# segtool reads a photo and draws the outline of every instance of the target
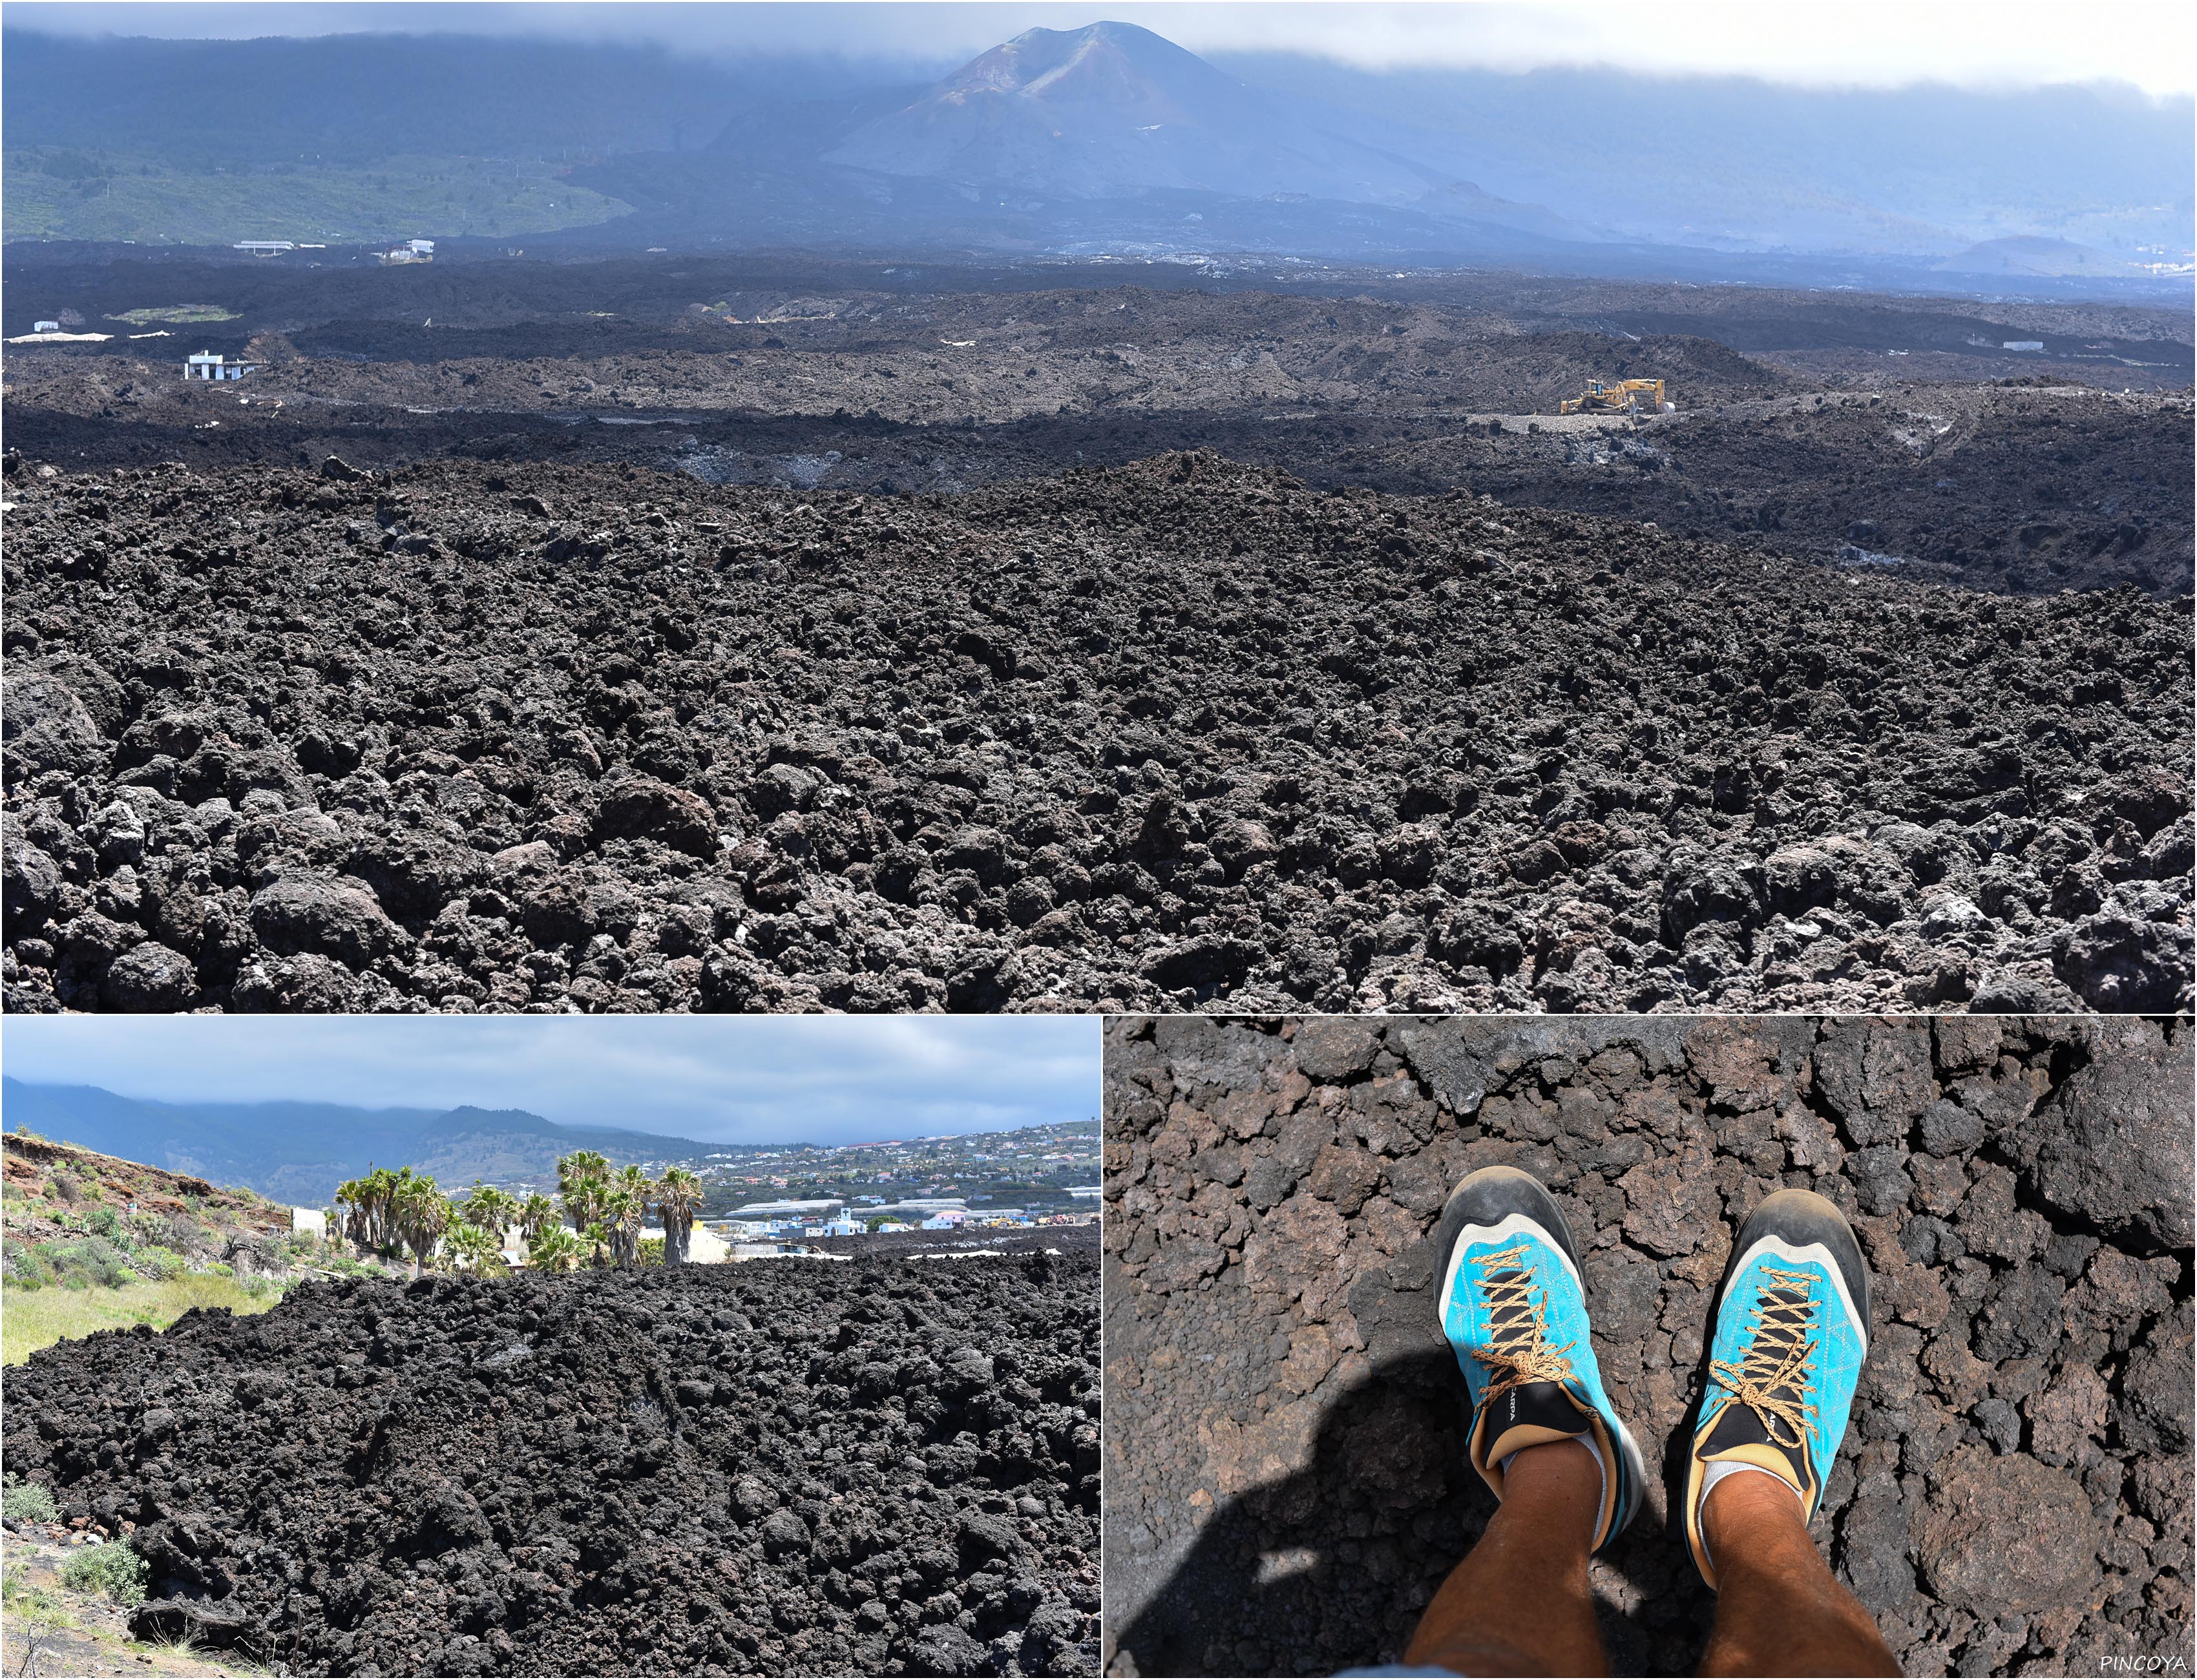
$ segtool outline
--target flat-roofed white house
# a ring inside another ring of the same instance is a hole
[[[185,378],[208,380],[239,380],[258,365],[241,361],[230,361],[221,354],[201,351],[189,355],[185,362]]]

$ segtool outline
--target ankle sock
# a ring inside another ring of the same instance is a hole
[[[1600,1526],[1601,1514],[1608,1497],[1609,1469],[1602,1451],[1590,1431],[1571,1438],[1585,1448],[1594,1458],[1601,1480],[1590,1534]],[[1512,1462],[1519,1454],[1515,1451],[1500,1459],[1498,1467],[1507,1477]]]
[[[1696,1520],[1704,1554],[1709,1556],[1711,1567],[1715,1567],[1705,1524],[1701,1521],[1701,1515],[1711,1490],[1727,1475],[1742,1472],[1752,1472],[1767,1476],[1793,1494],[1797,1503],[1800,1496],[1785,1480],[1762,1466],[1740,1461],[1722,1461],[1707,1465],[1701,1481],[1699,1498],[1696,1509]]]

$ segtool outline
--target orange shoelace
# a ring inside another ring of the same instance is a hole
[[[1811,1365],[1817,1343],[1813,1335],[1814,1305],[1811,1294],[1812,1275],[1765,1266],[1768,1283],[1754,1311],[1751,1338],[1740,1364],[1712,1361],[1710,1376],[1760,1417],[1772,1445],[1805,1450],[1807,1425],[1817,1410],[1808,1399]],[[1780,1439],[1780,1424],[1790,1434],[1790,1440]]]
[[[1533,1276],[1525,1265],[1526,1243],[1522,1240],[1509,1249],[1492,1253],[1474,1261],[1482,1274],[1482,1287],[1487,1301],[1491,1344],[1474,1355],[1497,1373],[1481,1397],[1484,1407],[1513,1388],[1537,1382],[1564,1382],[1574,1376],[1568,1355],[1573,1344],[1551,1346],[1546,1335],[1546,1291],[1535,1292]]]

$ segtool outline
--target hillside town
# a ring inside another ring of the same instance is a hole
[[[1096,1119],[988,1133],[879,1140],[852,1144],[729,1148],[680,1159],[640,1159],[632,1163],[652,1178],[676,1167],[692,1173],[701,1188],[698,1220],[730,1242],[770,1241],[933,1230],[1089,1222],[1098,1211],[1101,1162]],[[496,1187],[521,1196],[555,1189],[550,1182],[515,1178],[496,1181]]]

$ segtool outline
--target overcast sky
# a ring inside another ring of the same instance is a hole
[[[1074,28],[1103,17],[1142,24],[1198,53],[1266,49],[1307,52],[1371,67],[1441,63],[1519,70],[1549,65],[1601,65],[1656,73],[1741,73],[1809,85],[1898,85],[1924,79],[1999,88],[2103,79],[2126,81],[2154,94],[2189,94],[2197,85],[2197,7],[2131,0],[1691,0],[1691,3],[1269,3],[1265,0],[1217,3],[932,3],[932,0],[845,0],[845,3],[460,3],[455,0],[414,0],[409,3],[103,3],[101,0],[14,0],[5,10],[10,26],[72,32],[222,37],[384,31],[438,31],[649,41],[701,51],[785,50],[957,61],[1030,26]]]
[[[518,1107],[566,1124],[602,1123],[713,1141],[837,1143],[991,1130],[1093,1118],[1098,1111],[1098,1022],[1096,1017],[36,1017],[14,1016],[5,1023],[6,1072],[26,1082],[95,1085],[133,1098],[175,1102],[299,1099],[374,1108]]]

